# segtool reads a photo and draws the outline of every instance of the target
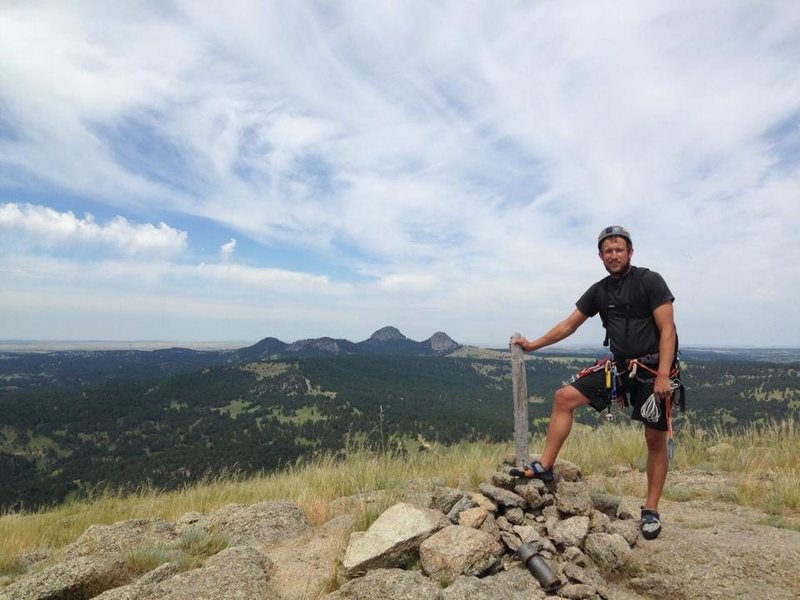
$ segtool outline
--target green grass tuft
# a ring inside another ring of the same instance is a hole
[[[212,534],[196,530],[192,530],[183,535],[179,544],[179,549],[182,555],[178,562],[183,565],[193,568],[200,565],[207,558],[223,550],[228,547],[229,541],[226,536],[218,534]]]
[[[125,556],[125,564],[131,571],[139,575],[146,573],[154,569],[163,564],[174,561],[175,557],[175,553],[162,545],[155,546],[143,546],[130,551]]]
[[[174,563],[179,571],[184,571],[200,567],[207,558],[219,552],[227,547],[229,542],[225,536],[198,531],[190,531],[182,536],[176,548],[171,548],[161,544],[150,546],[141,546],[127,553],[125,557],[125,562],[129,569],[140,575],[148,572],[166,563]]]

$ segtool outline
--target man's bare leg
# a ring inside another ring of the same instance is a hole
[[[663,491],[668,469],[666,432],[645,427],[645,439],[648,452],[646,470],[647,474],[647,492],[644,507],[657,512],[660,499]]]
[[[545,468],[551,469],[553,466],[563,444],[569,435],[572,426],[574,410],[580,406],[588,404],[588,399],[572,386],[568,385],[562,387],[555,392],[550,421],[548,426],[545,444],[540,461]]]

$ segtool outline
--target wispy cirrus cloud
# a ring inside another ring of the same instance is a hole
[[[278,293],[290,290],[295,291],[308,288],[315,288],[319,290],[327,286],[329,282],[328,277],[281,269],[261,268],[238,264],[210,264],[202,263],[196,267],[197,274],[201,277],[227,284],[235,284],[241,287],[254,287],[271,290]]]
[[[592,240],[601,226],[622,221],[635,232],[638,259],[666,274],[680,300],[688,295],[713,304],[724,314],[741,314],[756,292],[739,290],[739,268],[757,274],[765,291],[781,280],[784,291],[772,295],[751,339],[780,338],[785,329],[771,315],[788,315],[800,282],[781,275],[784,264],[800,261],[796,237],[800,172],[800,39],[800,4],[717,1],[697,5],[650,2],[509,3],[412,2],[375,4],[354,0],[333,3],[232,0],[223,4],[192,0],[118,5],[86,0],[61,7],[43,2],[11,3],[0,10],[0,191],[19,211],[31,193],[73,227],[72,240],[101,245],[130,257],[161,244],[178,271],[191,268],[201,289],[199,263],[209,264],[203,277],[245,282],[243,291],[283,283],[322,290],[303,299],[307,310],[321,315],[326,291],[335,287],[378,326],[404,318],[396,297],[412,293],[422,334],[451,325],[461,339],[486,340],[530,317],[532,328],[544,328],[599,276]],[[686,306],[691,338],[715,340],[721,335],[704,308]],[[117,225],[72,216],[85,203],[120,215]],[[215,239],[202,240],[196,223],[213,223]],[[41,237],[52,248],[64,247],[52,233]],[[313,266],[293,263],[287,256],[304,256]],[[135,225],[148,219],[170,225]],[[741,252],[742,245],[755,245],[757,252]]]

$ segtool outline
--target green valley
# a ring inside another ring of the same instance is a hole
[[[140,366],[132,372],[110,369],[94,376],[46,380],[22,372],[0,389],[0,507],[5,510],[28,509],[110,489],[129,489],[147,485],[171,490],[214,474],[270,472],[319,453],[338,453],[355,444],[397,453],[416,452],[422,440],[447,445],[463,441],[506,441],[512,438],[513,421],[509,355],[488,351],[473,354],[460,350],[452,356],[427,356],[407,354],[346,354],[199,365],[193,354],[191,365],[171,368],[172,374]],[[722,361],[697,358],[687,361],[683,377],[688,389],[689,412],[676,418],[676,426],[727,427],[785,419],[800,414],[799,362]],[[552,357],[536,355],[526,360],[531,431],[541,433],[546,426],[552,392],[575,372],[592,361],[588,356]],[[578,412],[578,421],[594,426],[607,426],[604,418],[586,408]],[[81,373],[92,373],[90,364]]]

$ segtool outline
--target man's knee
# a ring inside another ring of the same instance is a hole
[[[652,428],[645,427],[645,439],[648,451],[651,452],[656,452],[663,451],[666,447],[666,432]]]
[[[580,406],[588,404],[588,399],[584,396],[575,388],[572,386],[568,385],[560,388],[554,393],[554,408],[561,410],[567,410],[571,411]]]

